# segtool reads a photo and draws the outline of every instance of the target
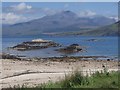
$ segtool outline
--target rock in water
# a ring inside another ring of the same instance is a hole
[[[61,45],[55,42],[48,40],[36,39],[31,41],[25,42],[24,42],[15,46],[11,47],[13,49],[20,51],[32,50],[37,49],[42,49],[52,47],[57,47],[61,46]]]
[[[81,51],[83,50],[81,46],[78,44],[73,44],[64,48],[57,49],[56,51],[60,51],[58,52],[69,54]]]

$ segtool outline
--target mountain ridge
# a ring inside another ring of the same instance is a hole
[[[111,24],[115,22],[113,19],[111,19],[101,16],[93,18],[86,17],[82,18],[77,16],[74,12],[70,11],[62,11],[64,12],[60,12],[53,15],[48,16],[44,16],[43,18],[32,20],[28,22],[13,24],[15,25],[6,26],[5,28],[3,25],[3,36],[19,36],[17,35],[22,36],[39,35],[39,34],[46,33],[63,32],[76,31],[80,30],[82,28],[94,28],[103,26]]]
[[[120,25],[120,21],[119,21],[117,22],[116,22],[113,24],[101,27],[96,29],[83,31],[75,32],[65,33],[55,34],[59,36],[70,35],[75,35],[88,36],[120,36],[120,31],[119,33]]]

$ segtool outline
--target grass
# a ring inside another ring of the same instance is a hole
[[[42,84],[39,86],[37,87],[40,88],[120,88],[117,86],[120,86],[120,83],[118,81],[118,72],[114,72],[110,73],[106,72],[102,73],[97,72],[91,76],[90,77],[86,76],[84,76],[79,72],[75,71],[77,72],[75,72],[72,74],[68,76],[65,76],[65,79],[58,82],[52,83],[54,82],[50,82],[46,84]]]
[[[76,71],[70,75],[65,75],[65,78],[62,80],[55,82],[51,82],[51,81],[47,83],[41,84],[36,87],[32,88],[31,90],[44,90],[46,88],[61,88],[63,90],[62,88],[70,88],[68,89],[75,88],[107,88],[105,89],[109,88],[107,89],[113,88],[112,90],[115,88],[119,88],[120,84],[118,78],[119,72],[112,72],[110,73],[106,71],[103,73],[102,71],[101,73],[97,72],[94,74],[90,76],[83,76],[81,73],[81,72]],[[12,88],[8,90],[29,90],[27,87],[24,86],[20,88],[15,87],[14,89],[12,89]]]

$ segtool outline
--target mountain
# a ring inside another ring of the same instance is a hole
[[[88,36],[119,36],[120,34],[119,30],[120,26],[119,28],[120,24],[120,21],[117,22],[113,24],[102,27],[92,30],[87,30],[75,32],[69,32],[54,34],[60,36],[71,35],[75,35]]]
[[[108,18],[103,16],[91,17],[93,18],[87,17],[81,18],[77,16],[74,12],[70,11],[63,11],[61,12],[60,12],[56,14],[48,16],[46,16],[42,18],[30,21],[29,22],[19,23],[13,25],[7,26],[3,26],[3,36],[7,36],[7,37],[11,36],[15,37],[16,36],[35,36],[39,35],[38,36],[43,33],[59,33],[64,32],[77,31],[81,30],[94,28],[103,26],[111,24],[115,22],[115,20],[113,19]]]
[[[86,36],[84,35],[91,36],[116,36],[120,35],[119,29],[120,23],[120,21],[116,22],[116,23],[106,26],[93,30],[82,33],[81,35],[83,35]]]

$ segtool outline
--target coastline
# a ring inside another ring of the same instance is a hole
[[[96,72],[97,71],[101,72],[102,71],[105,69],[107,69],[109,72],[114,71],[118,71],[118,67],[119,63],[117,60],[111,60],[101,56],[97,57],[89,56],[84,57],[84,59],[82,55],[82,57],[62,57],[56,58],[58,57],[50,58],[41,58],[25,59],[1,59],[2,64],[2,68],[1,68],[2,73],[1,84],[3,88],[10,87],[14,87],[12,86],[17,85],[19,84],[20,86],[25,85],[29,87],[33,87],[38,85],[42,83],[46,83],[50,81],[54,82],[57,81],[58,81],[64,78],[66,74],[69,74],[76,70],[77,70],[81,71],[83,75],[90,75]],[[99,59],[100,57],[104,58],[103,60]]]

